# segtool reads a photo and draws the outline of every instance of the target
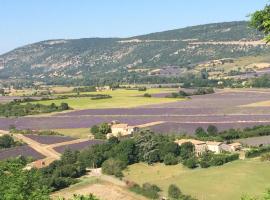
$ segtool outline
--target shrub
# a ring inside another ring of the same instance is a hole
[[[212,125],[209,125],[207,129],[207,131],[210,136],[214,136],[218,134],[218,130],[216,126]]]
[[[263,154],[261,157],[261,161],[270,161],[270,153],[265,153],[267,154]]]
[[[168,154],[164,157],[164,164],[167,165],[176,165],[178,163],[178,159],[173,155],[175,154],[170,153]]]
[[[171,198],[175,199],[179,199],[180,198],[182,193],[181,194],[181,190],[176,186],[177,185],[171,184],[168,189],[168,196]]]
[[[123,176],[122,171],[125,167],[126,169],[126,164],[122,161],[110,158],[111,159],[109,159],[104,162],[103,161],[102,168],[102,172],[109,175],[115,175],[117,177],[121,177]]]
[[[183,165],[191,169],[193,169],[197,167],[197,164],[198,162],[195,157],[190,157],[192,158],[189,158],[183,161]]]
[[[257,157],[264,153],[270,152],[270,146],[263,146],[261,147],[252,149],[246,152],[245,155],[246,158],[250,158]]]
[[[140,87],[139,86],[138,91],[146,91],[148,89],[145,87]]]
[[[146,93],[142,96],[147,97],[152,97],[151,94],[147,93]]]
[[[130,190],[136,193],[144,196],[150,199],[157,199],[159,198],[159,194],[157,193],[161,190],[160,189],[158,186],[149,184],[150,183],[145,183],[144,182],[143,187],[141,187],[137,184],[133,184],[130,188]]]

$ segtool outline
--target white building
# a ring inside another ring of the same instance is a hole
[[[222,143],[223,142],[208,141],[205,143],[207,144],[207,148],[208,150],[218,154],[221,153],[222,149],[221,147]]]
[[[132,126],[127,125],[129,124],[125,124],[119,123],[121,124],[112,124],[111,127],[111,134],[110,132],[107,136],[107,138],[114,137],[112,136],[116,137],[119,137],[124,136],[131,135],[136,131],[138,130],[138,127]]]

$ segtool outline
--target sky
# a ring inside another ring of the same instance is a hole
[[[167,30],[202,24],[217,22],[248,20],[248,15],[256,10],[263,8],[269,1],[265,0],[0,0],[0,54],[4,53],[20,46],[39,41],[51,39],[65,39],[97,37],[126,37]]]

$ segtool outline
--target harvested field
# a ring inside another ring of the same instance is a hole
[[[30,134],[26,134],[28,135],[23,135],[42,144],[52,144],[59,143],[63,142],[70,141],[74,140],[75,138],[64,136],[47,135],[40,135]]]
[[[3,150],[0,151],[0,160],[3,160],[8,158],[20,156],[31,157],[36,160],[45,158],[46,157],[36,151],[32,148],[27,145],[23,145],[23,146],[16,147]]]
[[[263,145],[263,146],[268,145],[270,145],[270,136],[261,136],[259,137],[255,137],[242,139],[236,140],[236,141],[248,146],[253,146],[257,147]]]
[[[103,200],[146,200],[148,199],[142,196],[141,196],[129,191],[128,190],[127,188],[116,185],[109,182],[92,177],[91,178],[85,177],[87,178],[81,178],[83,182],[80,182],[67,188],[54,193],[51,195],[52,199],[57,199],[60,197],[69,198],[73,197],[73,194],[77,194],[86,195],[90,193],[92,193],[99,198]]]
[[[63,153],[65,150],[66,149],[77,150],[81,150],[93,145],[104,143],[104,141],[100,140],[90,140],[86,141],[78,143],[68,145],[58,146],[60,147],[56,147],[53,149],[59,153]]]

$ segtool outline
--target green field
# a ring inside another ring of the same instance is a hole
[[[76,138],[87,138],[91,135],[90,132],[90,128],[74,128],[70,129],[56,129],[52,130],[55,131],[64,135]]]
[[[89,97],[74,98],[55,100],[44,101],[40,101],[37,103],[48,105],[52,103],[54,103],[58,105],[62,102],[68,103],[71,108],[76,109],[93,109],[98,108],[96,109],[109,108],[127,108],[146,105],[165,103],[179,101],[179,99],[163,98],[157,98],[153,97],[151,98],[143,97],[141,96],[145,93],[153,94],[162,93],[169,93],[173,91],[172,89],[162,89],[157,88],[153,89],[149,89],[146,91],[142,92],[135,90],[127,90],[121,89],[112,91],[96,92],[89,92],[86,94],[107,94],[112,96],[112,98],[108,99],[91,100],[91,98]]]
[[[131,180],[137,183],[141,184],[149,182],[160,186],[165,196],[166,195],[168,187],[171,183],[178,185],[183,193],[192,195],[200,200],[240,200],[241,196],[248,194],[252,196],[261,196],[265,192],[267,188],[270,188],[270,162],[262,162],[256,158],[251,160],[243,160],[235,161],[219,167],[214,167],[206,169],[198,169],[192,170],[185,168],[181,165],[171,166],[166,166],[162,164],[157,164],[153,166],[149,166],[146,164],[141,163],[132,165],[124,172],[126,179]]]

